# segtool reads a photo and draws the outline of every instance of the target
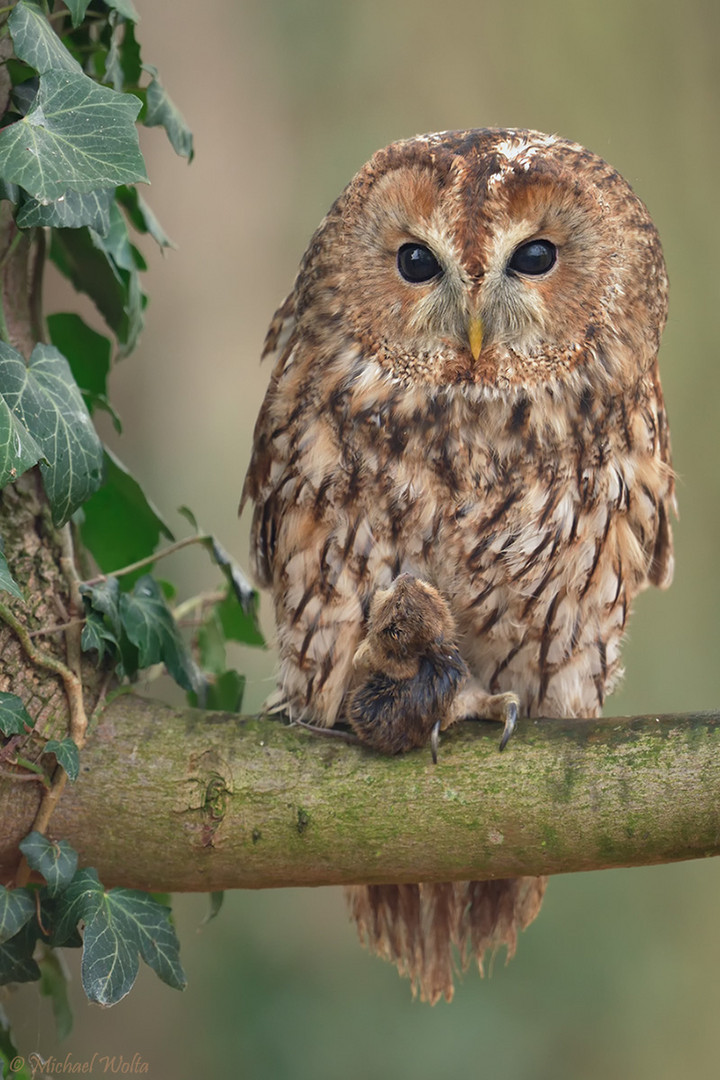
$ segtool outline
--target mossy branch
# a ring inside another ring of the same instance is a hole
[[[47,831],[78,849],[81,865],[95,865],[105,886],[122,885],[158,891],[206,891],[222,889],[500,877],[658,863],[720,854],[720,715],[654,716],[615,719],[523,721],[505,753],[498,753],[496,725],[465,724],[443,736],[437,767],[426,750],[388,759],[341,741],[323,739],[279,721],[168,707],[130,694],[114,699],[88,737],[77,783],[67,786]],[[0,778],[0,879],[9,880],[17,864],[17,844],[32,825],[40,796],[35,786]]]

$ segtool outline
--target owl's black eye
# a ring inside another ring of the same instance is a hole
[[[415,243],[406,243],[399,248],[397,258],[397,264],[400,273],[406,281],[413,283],[421,283],[426,282],[439,275],[442,271],[441,267],[434,255],[426,246]]]
[[[547,240],[539,239],[524,244],[517,248],[513,254],[508,264],[508,269],[527,275],[541,275],[550,270],[556,262],[557,250],[554,244]]]

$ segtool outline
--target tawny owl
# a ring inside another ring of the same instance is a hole
[[[501,719],[508,739],[518,710],[525,716],[595,716],[621,674],[619,650],[632,600],[648,584],[668,586],[673,566],[669,516],[674,507],[674,484],[657,355],[667,304],[667,281],[659,240],[645,207],[617,172],[585,148],[554,136],[523,130],[472,130],[415,137],[380,150],[342,192],[310,242],[291,293],[272,321],[265,348],[275,365],[257,424],[245,492],[255,503],[252,536],[254,572],[274,596],[280,658],[279,685],[292,716],[326,727],[347,719],[370,744],[391,752],[418,745],[462,715]],[[503,943],[513,952],[517,934],[539,911],[545,878],[443,885],[353,886],[348,897],[362,937],[399,966],[430,1001],[452,993],[452,947],[477,957]]]

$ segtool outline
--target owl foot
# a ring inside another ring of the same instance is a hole
[[[460,691],[454,701],[449,718],[443,726],[447,727],[461,719],[484,719],[501,721],[504,725],[499,747],[500,751],[504,750],[516,727],[520,704],[518,696],[511,692],[490,695],[475,679],[470,679]]]

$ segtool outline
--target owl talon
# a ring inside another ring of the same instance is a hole
[[[502,752],[515,731],[517,723],[518,711],[518,707],[516,702],[512,701],[507,704],[505,711],[505,715],[504,728],[499,747],[499,750]]]

